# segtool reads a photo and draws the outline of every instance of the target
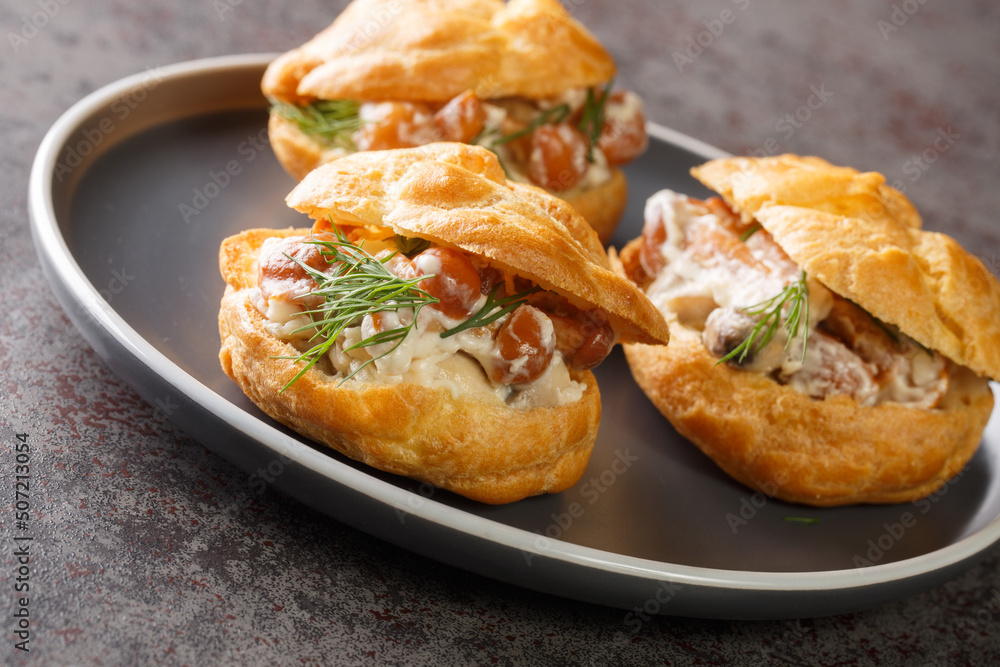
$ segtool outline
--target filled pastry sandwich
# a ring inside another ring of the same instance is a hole
[[[626,205],[626,180],[619,168],[645,150],[647,140],[641,102],[634,93],[610,90],[616,67],[608,52],[555,0],[394,0],[354,0],[331,25],[302,46],[280,56],[267,68],[261,89],[273,102],[269,125],[270,141],[278,158],[287,171],[299,180],[320,164],[356,151],[412,147],[439,141],[475,142],[497,153],[509,179],[533,183],[569,202],[598,232],[603,242],[609,239]]]
[[[502,503],[570,487],[583,473],[597,434],[601,399],[591,369],[602,361],[617,341],[666,343],[669,333],[664,319],[637,287],[613,272],[594,231],[566,203],[533,186],[508,182],[495,155],[480,147],[447,142],[418,148],[358,153],[314,169],[287,197],[289,206],[314,218],[312,228],[278,230],[254,229],[224,240],[219,261],[227,285],[220,310],[221,367],[264,412],[295,430],[354,459],[488,503]]]
[[[733,477],[751,487],[786,500],[820,506],[908,501],[927,495],[958,473],[975,453],[994,404],[988,378],[1000,378],[1000,284],[983,264],[946,235],[922,231],[920,216],[903,194],[885,184],[883,176],[834,166],[820,159],[787,155],[764,159],[731,158],[712,161],[693,170],[694,176],[721,196],[702,201],[665,190],[648,199],[642,236],[622,249],[619,268],[647,294],[669,321],[670,347],[624,346],[636,382],[674,426]]]

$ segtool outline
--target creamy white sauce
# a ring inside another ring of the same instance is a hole
[[[537,104],[540,109],[545,110],[563,104],[567,104],[572,111],[580,110],[585,104],[587,99],[587,88],[573,88],[565,91],[557,97],[537,100]]]
[[[773,297],[800,275],[800,269],[787,258],[777,256],[753,235],[744,244],[766,271],[718,252],[708,259],[688,244],[695,227],[723,229],[718,217],[702,206],[690,203],[689,197],[664,189],[647,200],[645,215],[647,220],[662,219],[667,236],[659,249],[667,263],[646,289],[649,298],[665,316],[683,326],[699,330],[717,329],[721,321]],[[848,393],[864,406],[893,402],[915,407],[933,407],[947,388],[946,362],[941,356],[927,353],[902,334],[898,335],[899,345],[888,353],[892,361],[888,371],[880,371],[873,362],[866,361],[838,340],[817,330],[818,324],[831,313],[832,298],[827,289],[810,281],[810,312],[806,353],[803,359],[803,326],[798,335],[789,342],[783,325],[779,327],[773,341],[754,359],[743,366],[747,371],[772,373],[775,379],[804,394],[819,398],[830,395]]]
[[[321,152],[320,164],[324,164],[351,154],[353,151],[343,147],[332,147],[328,148],[324,148]]]
[[[949,383],[946,361],[939,355],[929,353],[907,339],[903,339],[903,353],[893,359],[892,367],[888,374],[888,379],[882,388],[881,400],[913,405],[927,408],[934,407],[937,398],[946,391]]]
[[[434,121],[433,114],[416,109],[413,114],[412,119],[401,123],[396,126],[398,140],[404,145],[419,146],[429,144],[440,139]],[[393,109],[393,102],[366,102],[360,105],[358,114],[360,119],[365,123],[378,123],[387,119]],[[358,134],[354,134],[356,143]]]
[[[593,160],[585,172],[583,178],[575,185],[571,188],[558,193],[560,197],[572,197],[585,191],[593,189],[606,183],[611,180],[612,171],[602,150],[598,147],[594,146],[592,153]]]
[[[483,101],[482,105],[486,113],[484,129],[480,134],[476,144],[495,152],[504,166],[509,181],[533,184],[527,174],[519,168],[506,144],[493,145],[494,140],[503,135],[502,125],[507,117],[507,110],[500,106]],[[558,192],[559,197],[571,197],[604,184],[611,179],[611,169],[603,152],[595,145],[592,156],[593,160],[587,168],[581,181],[569,189]],[[537,103],[540,111],[562,103],[568,103],[571,109],[576,109],[583,105],[586,98],[586,89],[571,89],[559,97],[549,100],[541,100]]]
[[[548,368],[538,379],[528,385],[515,387],[492,382],[484,369],[497,354],[492,334],[481,328],[469,329],[444,339],[439,334],[463,322],[448,317],[436,309],[425,307],[419,310],[416,324],[395,348],[394,341],[352,350],[347,348],[377,332],[372,317],[367,315],[346,328],[326,355],[338,379],[353,374],[352,381],[379,384],[413,383],[428,387],[441,387],[450,391],[455,398],[474,395],[483,400],[493,400],[523,409],[563,405],[581,399],[585,384],[572,380],[560,353],[556,351]],[[296,334],[293,330],[311,324],[300,305],[274,297],[266,305],[257,288],[251,297],[257,309],[267,318],[266,329],[274,337],[301,345],[315,332],[311,328]],[[383,331],[407,324],[413,320],[412,309],[403,309],[398,312],[382,311]],[[551,320],[541,312],[543,339],[554,343],[555,333]],[[418,261],[427,260],[427,269],[440,269],[440,262],[430,256],[422,255]],[[485,304],[486,296],[480,296],[476,311]]]
[[[304,314],[301,306],[282,299],[270,298],[263,313],[268,320],[267,327],[268,333],[276,338],[306,340],[312,335],[311,326],[311,320]],[[263,302],[259,291],[255,288],[259,301]]]
[[[620,123],[631,121],[637,114],[642,113],[643,109],[641,99],[637,94],[632,91],[624,91],[621,102],[614,104],[608,104],[605,108],[605,119],[613,123],[617,121]]]
[[[751,268],[741,262],[723,259],[711,267],[696,258],[683,246],[691,228],[701,225],[720,227],[717,216],[691,203],[686,196],[664,189],[646,201],[645,219],[662,218],[666,231],[666,240],[660,248],[668,264],[646,291],[651,299],[663,313],[672,311],[671,302],[678,297],[697,296],[709,296],[718,307],[746,307],[763,301],[780,292],[791,276],[785,268],[771,265],[772,273],[765,274]]]
[[[561,355],[556,354],[542,376],[513,396],[509,403],[512,407],[527,408],[538,406],[551,406],[567,404],[581,399],[586,385],[571,380],[568,369]]]

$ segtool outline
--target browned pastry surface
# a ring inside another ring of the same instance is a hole
[[[730,475],[753,489],[767,491],[784,500],[819,506],[904,502],[928,495],[961,470],[976,451],[994,404],[988,381],[961,367],[953,369],[949,390],[940,409],[922,410],[891,403],[865,408],[847,395],[815,400],[758,373],[746,372],[721,363],[705,348],[699,332],[684,327],[672,320],[669,346],[627,345],[623,346],[634,378],[656,407],[666,416],[681,435],[690,440]],[[635,249],[634,244],[621,252],[626,265]]]
[[[256,284],[256,252],[267,237],[309,234],[309,229],[287,230],[251,230],[225,240],[220,252],[221,267],[228,284],[221,308],[219,321],[222,343],[220,358],[223,369],[266,414],[300,433],[378,469],[411,477],[486,503],[504,503],[540,493],[561,491],[576,482],[585,469],[596,436],[600,415],[600,396],[591,372],[573,373],[573,379],[587,384],[581,400],[558,407],[513,410],[502,402],[453,397],[447,389],[425,387],[410,383],[387,385],[344,383],[314,368],[282,392],[299,367],[283,358],[300,354],[294,347],[267,334],[264,319],[252,302],[249,288]]]
[[[1000,285],[979,259],[963,250],[956,241],[943,234],[921,231],[919,217],[903,194],[886,185],[882,175],[835,167],[818,158],[803,158],[789,155],[766,159],[735,158],[710,162],[692,172],[704,183],[721,194],[734,209],[757,220],[792,258],[814,278],[883,321],[894,324],[919,343],[984,376],[1000,378]]]
[[[609,242],[627,205],[628,190],[624,172],[612,166],[610,179],[602,184],[584,189],[576,189],[566,193],[560,193],[561,200],[570,204],[597,233],[601,242],[605,244]],[[303,180],[308,173],[329,160],[322,146],[300,130],[295,123],[273,112],[269,119],[269,137],[272,147],[285,169],[297,180]]]
[[[266,71],[262,86],[265,94],[290,102],[314,99],[341,99],[445,101],[469,89],[483,99],[517,96],[537,98],[556,96],[569,89],[597,85],[610,80],[615,75],[615,63],[593,36],[555,0],[451,0],[354,0],[331,25],[302,46],[280,56]]]
[[[379,101],[445,102],[468,90],[483,100],[509,97],[550,98],[570,90],[602,85],[615,77],[615,62],[588,30],[574,19],[557,0],[433,0],[355,0],[325,29],[307,43],[278,57],[267,69],[261,87],[267,96],[294,104],[336,99]],[[561,193],[597,231],[602,242],[608,243],[628,201],[624,173],[610,166],[611,178],[597,185]],[[269,123],[269,139],[278,159],[292,176],[300,180],[314,168],[339,156],[303,132],[296,123],[272,111]]]
[[[661,315],[644,296],[610,270],[595,233],[570,209],[558,208],[572,223],[561,222],[547,211],[560,206],[554,198],[533,186],[507,182],[495,155],[482,147],[441,143],[410,149],[356,153],[322,166],[310,173],[287,197],[288,205],[316,219],[330,218],[335,222],[391,227],[399,234],[423,238],[488,258],[492,264],[566,296],[580,305],[607,309],[623,342],[664,342],[670,337]],[[548,209],[537,202],[549,198]]]
[[[268,237],[308,235],[309,229],[250,230],[224,240],[220,250],[220,267],[227,284],[219,316],[222,368],[264,412],[301,433],[374,467],[420,480],[483,502],[504,503],[532,495],[563,490],[577,481],[585,468],[596,437],[600,414],[600,398],[595,378],[590,371],[570,370],[570,378],[585,385],[581,399],[555,407],[513,408],[492,393],[455,395],[451,390],[408,383],[341,382],[317,364],[289,386],[300,366],[288,358],[300,354],[294,346],[269,334],[254,302],[258,251]],[[570,206],[535,187],[506,183],[503,170],[489,150],[463,144],[434,144],[416,149],[359,153],[326,165],[311,173],[288,197],[289,205],[316,218],[347,226],[387,227],[400,234],[467,251],[497,267],[568,297],[585,308],[603,308],[618,336],[632,341],[665,342],[670,334],[661,316],[637,287],[613,273],[595,233]]]
[[[781,248],[813,278],[950,360],[948,390],[938,407],[923,409],[890,402],[868,407],[843,394],[815,400],[767,376],[723,364],[705,347],[700,331],[681,325],[676,316],[665,312],[672,332],[669,348],[626,344],[626,355],[637,383],[673,425],[733,477],[757,490],[776,490],[776,497],[817,506],[901,502],[927,496],[960,470],[975,453],[994,404],[988,378],[1000,377],[1000,285],[981,262],[945,235],[921,231],[920,217],[905,195],[886,185],[881,175],[832,165],[818,158],[786,155],[764,159],[732,158],[712,161],[691,171],[698,179],[717,192],[748,222],[759,222]],[[625,275],[640,276],[639,238],[624,248],[614,263]]]
[[[586,221],[597,233],[603,245],[609,243],[626,208],[628,197],[627,183],[623,172],[617,168],[611,168],[611,179],[598,186],[560,194]]]

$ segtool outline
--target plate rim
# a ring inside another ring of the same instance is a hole
[[[29,222],[34,242],[50,283],[66,290],[75,303],[143,367],[244,435],[253,438],[278,455],[285,456],[313,472],[386,506],[445,528],[522,552],[580,567],[657,582],[670,582],[722,591],[739,590],[790,593],[845,590],[900,582],[951,569],[979,556],[1000,539],[1000,513],[975,532],[945,547],[900,561],[850,569],[779,572],[723,569],[677,564],[621,554],[544,537],[536,533],[497,522],[422,496],[416,508],[412,502],[415,493],[384,481],[311,448],[238,407],[179,367],[140,335],[106,301],[82,271],[60,231],[53,198],[55,168],[62,148],[87,117],[144,83],[147,73],[137,73],[110,83],[89,94],[67,109],[46,133],[36,153],[29,176],[28,197]],[[162,80],[204,75],[236,68],[262,68],[277,56],[274,52],[202,58],[156,68]],[[723,150],[665,126],[650,122],[648,126],[650,136],[708,159],[730,155]],[[540,536],[546,544],[540,549]]]

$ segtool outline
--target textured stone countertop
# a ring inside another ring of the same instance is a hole
[[[111,372],[70,323],[45,280],[31,240],[26,201],[29,167],[44,133],[69,106],[104,84],[157,66],[215,55],[283,51],[306,40],[340,11],[343,1],[220,0],[193,2],[98,0],[0,0],[0,66],[2,161],[0,165],[0,522],[0,663],[65,665],[170,664],[422,664],[991,665],[1000,654],[1000,552],[991,548],[982,560],[933,590],[853,614],[787,621],[743,622],[656,617],[621,642],[624,612],[536,593],[419,557],[320,514],[277,492],[248,493],[246,474],[180,431]],[[575,15],[595,32],[619,62],[619,84],[644,97],[648,118],[736,154],[796,152],[883,173],[911,196],[930,228],[952,234],[997,273],[1000,268],[1000,122],[1000,4],[986,0],[825,1],[723,0],[701,2],[570,0]],[[17,433],[28,433],[34,450],[29,654],[18,651],[14,503],[15,447]]]

